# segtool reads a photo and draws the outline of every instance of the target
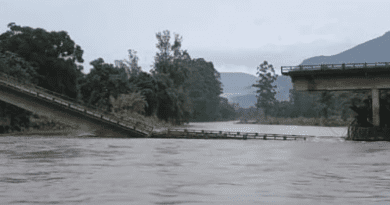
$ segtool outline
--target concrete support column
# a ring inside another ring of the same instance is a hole
[[[373,125],[376,126],[380,126],[380,94],[379,89],[372,89],[372,103],[373,121]]]

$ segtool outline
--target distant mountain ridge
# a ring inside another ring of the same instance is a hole
[[[329,56],[318,56],[309,58],[304,60],[300,65],[307,65],[330,64],[355,63],[361,63],[390,62],[390,31],[383,35],[358,45],[352,48],[335,55]]]

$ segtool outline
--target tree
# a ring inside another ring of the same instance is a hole
[[[230,104],[226,98],[220,97],[221,102],[220,102],[219,106],[220,114],[220,120],[234,120],[236,117],[236,113],[234,107],[234,105]]]
[[[154,67],[151,71],[152,74],[164,74],[168,75],[171,80],[172,80],[175,87],[179,87],[183,85],[184,82],[187,78],[189,74],[188,65],[187,67],[188,52],[180,50],[182,38],[177,34],[175,36],[175,40],[173,45],[170,44],[170,33],[167,29],[162,35],[160,32],[155,35],[158,40],[158,44],[156,46],[160,52],[156,53]]]
[[[23,82],[34,83],[36,83],[36,78],[38,75],[34,67],[30,63],[26,61],[21,57],[20,58],[17,54],[7,51],[3,52],[5,53],[0,52],[0,72],[2,72],[10,76],[14,77]]]
[[[32,66],[36,68],[38,85],[50,90],[68,95],[69,97],[76,98],[78,95],[78,80],[83,67],[75,63],[82,63],[83,61],[82,55],[83,51],[80,46],[75,44],[74,42],[65,31],[55,32],[48,32],[41,28],[22,27],[13,23],[8,24],[9,30],[0,35],[0,52],[8,51],[16,54],[29,62]]]
[[[129,56],[129,60],[121,60],[115,61],[119,63],[119,67],[125,70],[127,78],[129,79],[129,78],[138,76],[142,71],[142,69],[139,65],[138,67],[138,61],[139,59],[135,50],[130,49],[128,50]]]
[[[177,33],[173,44],[170,43],[170,31],[165,31],[162,33],[157,33],[156,37],[158,41],[157,46],[159,50],[155,57],[154,69],[151,70],[152,76],[156,79],[158,87],[157,92],[158,105],[157,114],[160,119],[175,119],[176,121],[189,120],[189,118],[196,121],[208,121],[221,119],[221,100],[219,96],[222,92],[219,72],[217,72],[211,62],[207,62],[203,59],[192,59],[187,51],[181,50],[182,38]]]
[[[220,104],[224,102],[219,97],[222,91],[219,72],[215,69],[212,62],[207,62],[201,58],[199,59],[193,59],[189,61],[188,66],[190,73],[189,77],[185,83],[185,87],[188,89],[189,95],[193,105],[193,109],[192,118],[195,121],[211,121],[219,119],[221,114],[219,109],[221,108]]]
[[[158,94],[157,96],[158,88],[158,83],[157,81],[151,74],[144,72],[141,71],[138,76],[132,76],[129,81],[135,86],[134,88],[135,90],[140,92],[145,98],[147,102],[147,106],[145,109],[145,115],[147,116],[151,116],[156,114],[158,106]]]
[[[268,64],[268,62],[264,61],[261,65],[257,67],[257,76],[258,74],[260,79],[259,79],[257,84],[253,84],[252,86],[258,88],[257,93],[257,100],[256,107],[258,108],[262,108],[266,117],[271,113],[276,101],[275,97],[276,93],[275,89],[277,85],[272,85],[273,83],[277,78],[277,76],[273,67],[272,64]]]
[[[184,52],[180,50],[182,38],[176,34],[174,44],[170,45],[170,32],[166,30],[161,34],[160,32],[155,35],[158,41],[156,46],[159,50],[155,57],[154,67],[151,71],[153,77],[156,79],[158,87],[157,94],[158,104],[157,117],[166,121],[171,121],[180,124],[184,118],[188,115],[186,108],[190,106],[190,102],[188,97],[188,93],[183,86],[188,76],[188,67],[186,63]]]
[[[90,105],[95,106],[107,111],[110,111],[112,106],[110,102],[110,95],[116,98],[121,94],[126,94],[131,92],[131,86],[127,78],[122,79],[118,78],[114,78],[113,76],[123,75],[125,74],[123,70],[115,67],[111,64],[104,63],[104,61],[102,58],[98,58],[90,63],[93,67],[88,75],[83,79],[81,87],[81,91],[83,95],[83,101]]]
[[[136,112],[142,115],[145,111],[145,107],[147,106],[147,102],[144,96],[139,92],[132,92],[134,93],[124,94],[120,94],[116,99],[112,96],[110,96],[110,100],[112,107],[112,112],[117,115],[124,117],[128,117],[131,112]]]

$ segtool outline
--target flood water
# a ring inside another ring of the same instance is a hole
[[[331,128],[292,126],[237,125],[230,123],[191,123],[188,129],[206,129],[240,131],[277,132],[289,132],[319,136],[303,140],[292,141],[270,140],[211,140],[189,139],[132,139],[84,138],[73,136],[6,136],[0,137],[0,204],[160,204],[297,204],[390,204],[390,142],[357,142],[345,141],[340,136],[346,134],[346,128]]]

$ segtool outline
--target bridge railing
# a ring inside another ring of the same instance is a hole
[[[377,62],[375,63],[358,63],[338,64],[330,64],[310,65],[289,66],[281,66],[281,73],[284,74],[291,72],[298,71],[306,71],[327,70],[344,70],[355,69],[379,67],[386,67],[390,66],[390,62]]]
[[[81,102],[77,102],[73,99],[67,96],[46,89],[35,85],[30,83],[26,83],[19,79],[8,75],[4,73],[0,72],[0,83],[13,88],[30,95],[39,98],[44,99],[53,103],[58,104],[69,109],[75,110],[80,113],[98,118],[101,120],[129,129],[140,131],[146,134],[151,134],[153,130],[153,126],[151,126],[139,120],[133,118],[129,118],[123,119],[116,116],[106,111],[96,107]]]

